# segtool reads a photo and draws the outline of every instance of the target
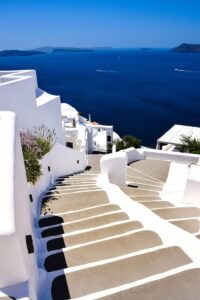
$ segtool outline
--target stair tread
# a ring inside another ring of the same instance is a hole
[[[111,223],[113,223],[128,219],[128,217],[126,213],[119,211],[121,212],[117,212],[110,214],[99,216],[75,222],[64,224],[61,226],[56,226],[45,229],[41,232],[42,237],[52,236],[62,234],[66,232],[68,232],[67,233],[85,229],[98,227]]]
[[[140,201],[139,203],[145,206],[150,209],[163,208],[173,207],[175,206],[171,203],[167,201],[164,201],[160,200],[162,201]]]
[[[135,169],[137,171],[141,172],[147,176],[149,176],[157,180],[164,182],[167,180],[168,172],[169,174],[170,161],[159,160],[151,159],[145,159],[147,160],[143,160],[130,164],[130,167]]]
[[[140,255],[138,255],[96,266],[62,275],[54,279],[52,285],[52,295],[53,299],[58,299],[60,300],[65,299],[62,293],[65,293],[63,284],[64,280],[68,283],[67,284],[71,298],[74,298],[83,296],[100,291],[112,288],[139,280],[153,275],[165,272],[190,263],[192,262],[181,249],[177,247],[170,247],[161,249]]]
[[[173,299],[180,300],[199,300],[200,290],[199,280],[200,276],[200,269],[196,269],[192,269],[176,273],[176,274],[168,276],[164,278],[145,283],[135,287],[126,289],[125,290],[100,298],[103,300],[120,300],[118,299],[129,300],[133,299],[136,300],[142,300],[146,299],[151,300],[169,300]]]
[[[143,227],[141,223],[137,221],[127,221],[129,222],[125,222],[118,224],[114,225],[110,224],[111,225],[98,229],[94,229],[89,231],[60,238],[49,240],[47,243],[47,247],[48,251],[57,249],[64,248],[67,246],[72,246],[89,242],[96,240],[98,240],[112,236],[125,233],[132,230],[136,230],[141,228]]]
[[[174,207],[172,208],[164,208],[154,209],[153,212],[157,214],[159,216],[167,220],[168,219],[175,219],[195,217],[200,217],[200,208],[196,207]]]
[[[128,254],[141,250],[158,246],[162,245],[162,242],[160,238],[156,233],[151,231],[144,230],[135,233],[131,233],[116,237],[111,238],[106,240],[96,241],[92,244],[84,245],[74,249],[65,250],[61,252],[50,255],[46,258],[44,264],[47,271],[52,271],[62,269],[68,267],[72,267],[111,258]]]
[[[52,216],[44,218],[39,220],[39,224],[41,228],[42,227],[54,225],[66,222],[74,221],[90,217],[95,216],[101,215],[101,214],[110,212],[119,211],[120,209],[119,205],[109,204],[107,205],[103,205],[86,209],[64,214],[61,216]]]
[[[47,211],[53,213],[61,213],[64,211],[68,211],[77,210],[85,208],[89,208],[95,206],[102,205],[108,203],[109,203],[108,197],[104,191],[92,191],[90,192],[84,192],[77,194],[72,194],[53,196],[48,196],[50,197],[44,199],[41,211],[42,215],[43,214]]]

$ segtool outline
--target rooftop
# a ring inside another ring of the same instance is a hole
[[[199,139],[200,139],[200,127],[193,127],[191,126],[179,125],[176,124],[170,128],[166,133],[157,140],[157,142],[165,143],[170,144],[179,145],[181,144],[181,140],[180,139],[182,135],[189,136],[192,138]]]

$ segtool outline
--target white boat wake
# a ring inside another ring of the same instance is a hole
[[[179,72],[193,73],[200,73],[200,71],[198,70],[188,70],[176,68],[175,67],[174,71]]]
[[[119,71],[111,70],[105,70],[97,69],[96,72],[105,73],[119,73]]]

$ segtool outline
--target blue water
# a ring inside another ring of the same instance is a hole
[[[115,129],[120,135],[129,134],[133,134],[142,140],[143,145],[150,146],[155,146],[156,140],[175,123],[196,126],[200,126],[200,54],[173,53],[167,50],[142,51],[138,50],[114,50],[112,51],[103,51],[84,53],[76,53],[45,55],[25,57],[14,57],[0,58],[0,69],[28,69],[32,68],[37,70],[39,84],[41,88],[51,93],[61,95],[62,102],[66,102],[72,105],[86,117],[90,113],[93,121],[108,125],[113,124]]]

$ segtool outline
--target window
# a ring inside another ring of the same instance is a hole
[[[110,135],[108,135],[107,138],[107,142],[111,142],[112,140]]]
[[[72,148],[73,150],[73,143],[71,142],[66,142],[66,147]]]

